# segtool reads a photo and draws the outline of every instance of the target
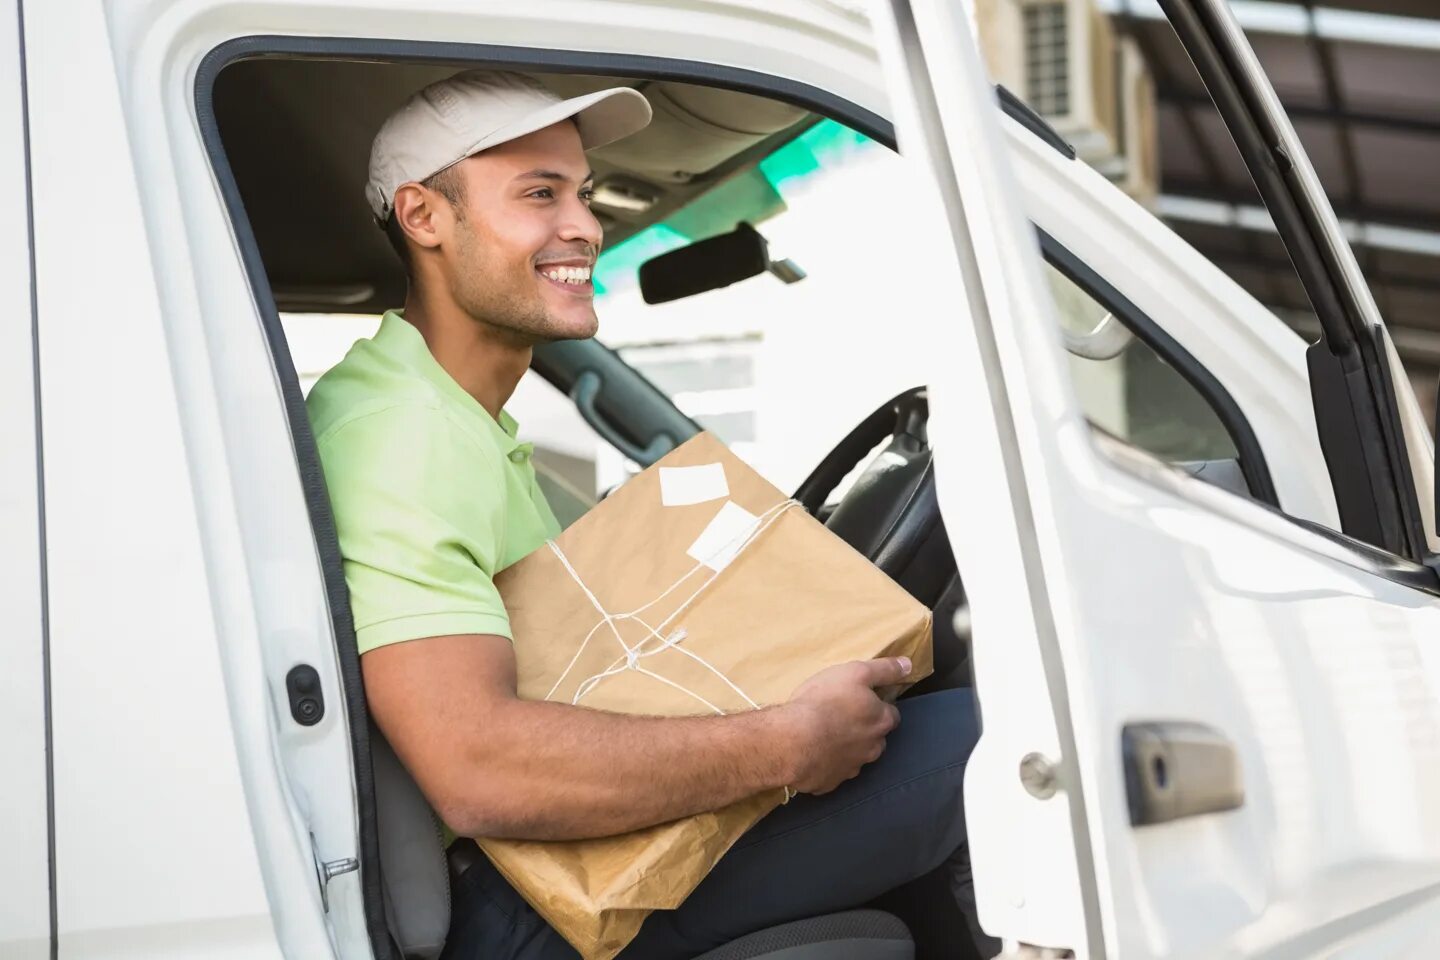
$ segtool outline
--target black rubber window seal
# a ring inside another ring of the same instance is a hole
[[[1279,509],[1279,501],[1262,447],[1242,410],[1220,380],[1149,316],[1082,260],[1042,229],[1037,228],[1042,254],[1048,262],[1107,309],[1142,342],[1169,364],[1206,402],[1220,420],[1236,449],[1241,470],[1253,499]]]
[[[1312,198],[1284,146],[1281,129],[1267,112],[1262,94],[1247,80],[1239,48],[1226,30],[1212,0],[1158,0],[1229,131],[1285,246],[1321,324],[1322,337],[1309,351],[1311,383],[1317,427],[1345,532],[1413,562],[1426,559],[1426,542],[1413,483],[1406,487],[1408,456],[1386,381],[1388,361],[1369,334],[1363,312],[1326,237],[1320,213],[1326,200]]]
[[[48,937],[47,954],[52,960],[57,959],[59,939],[57,875],[58,871],[55,802],[54,728],[48,556],[48,519],[46,495],[40,340],[41,334],[36,257],[33,166],[24,0],[17,0],[15,10],[18,63],[21,145],[23,160],[23,195],[27,249],[27,270],[30,328],[34,445],[36,482],[38,587],[40,604],[41,681],[45,767]]]
[[[836,119],[893,150],[895,146],[893,126],[881,116],[816,87],[744,69],[647,56],[536,49],[480,44],[378,39],[256,35],[229,40],[207,53],[197,71],[194,90],[198,126],[226,209],[272,355],[295,448],[302,486],[317,546],[332,621],[352,743],[359,828],[360,877],[367,928],[376,960],[401,960],[390,935],[385,916],[367,710],[351,611],[330,503],[300,384],[260,252],[221,138],[214,107],[214,84],[225,67],[238,61],[263,57],[338,59],[379,59],[391,62],[444,63],[555,72],[681,80],[779,99]]]

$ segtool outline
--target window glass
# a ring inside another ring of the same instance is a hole
[[[944,224],[912,199],[919,188],[895,153],[838,123],[823,119],[777,149],[718,183],[681,209],[603,251],[594,274],[601,339],[705,429],[710,430],[784,492],[794,490],[828,451],[877,405],[925,380],[920,331],[940,300],[960,301],[919,281],[930,251],[949,249],[945,237],[926,239],[925,231]],[[655,255],[732,230],[739,221],[749,222],[768,240],[771,259],[793,258],[805,277],[790,283],[768,273],[670,303],[647,305],[638,288],[638,268]],[[536,461],[564,479],[576,493],[595,498],[622,481],[636,468],[581,420],[570,400],[531,374],[507,407],[537,448]],[[306,389],[359,337],[371,335],[377,319],[290,315],[285,322]]]
[[[782,490],[792,491],[852,427],[887,399],[924,382],[923,327],[940,302],[959,310],[964,301],[923,281],[928,251],[949,249],[921,204],[901,201],[920,189],[895,153],[834,121],[822,120],[785,145],[713,187],[687,206],[603,251],[594,273],[601,339],[704,428],[711,431]],[[1168,461],[1230,460],[1237,455],[1223,424],[1198,392],[1145,344],[1127,336],[1113,354],[1097,360],[1072,355],[1074,381],[1086,414],[1095,425]],[[508,407],[536,448],[535,461],[565,523],[637,469],[581,419],[570,399],[533,374],[525,378]],[[791,282],[767,273],[668,303],[645,304],[638,283],[639,265],[667,251],[732,230],[742,220],[767,238],[771,260],[790,258],[804,276]],[[372,335],[377,317],[285,316],[293,356],[305,390],[359,338]],[[1065,331],[1082,340],[1105,320],[1107,309],[1059,272],[1046,268]]]
[[[823,119],[755,164],[720,183],[686,207],[603,252],[595,273],[601,339],[669,395],[681,410],[714,433],[781,490],[793,491],[832,447],[878,405],[925,380],[920,331],[939,303],[964,301],[925,283],[925,260],[949,245],[926,234],[942,223],[915,198],[927,186],[909,176],[904,162],[887,148],[838,123]],[[751,224],[767,239],[771,260],[791,259],[805,277],[789,284],[770,272],[668,303],[646,304],[636,276],[642,262],[691,242],[731,231],[740,220]],[[621,479],[624,462],[614,453],[599,469],[606,482]]]
[[[1109,310],[1059,270],[1047,263],[1045,271],[1068,342],[1071,373],[1083,412],[1093,425],[1168,462],[1237,460],[1238,452],[1223,422],[1203,395],[1147,344],[1119,329]]]

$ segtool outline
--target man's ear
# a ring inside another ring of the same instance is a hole
[[[441,195],[415,182],[407,182],[396,189],[393,204],[395,221],[405,235],[418,246],[428,249],[437,248],[448,235],[453,222],[453,211]]]

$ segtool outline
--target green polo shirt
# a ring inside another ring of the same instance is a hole
[[[529,444],[516,440],[516,422],[502,411],[498,423],[438,365],[419,332],[394,311],[386,313],[374,338],[360,341],[312,387],[307,403],[331,501],[361,654],[395,642],[440,635],[495,634],[511,638],[509,621],[492,576],[558,534],[559,527],[536,482]]]

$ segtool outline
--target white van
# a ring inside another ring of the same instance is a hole
[[[767,159],[826,123],[871,143],[893,191],[859,196],[841,241],[884,268],[862,278],[813,269],[802,283],[750,280],[701,297],[736,295],[811,352],[787,371],[795,408],[777,442],[819,466],[799,498],[938,609],[939,684],[975,684],[984,732],[967,771],[966,808],[981,922],[1011,957],[1429,957],[1440,921],[1440,616],[1432,443],[1384,326],[1304,152],[1223,0],[1161,0],[1250,168],[1325,333],[1310,346],[1151,216],[1086,167],[1041,120],[987,85],[962,4],[947,0],[737,0],[488,2],[462,0],[8,0],[0,5],[0,276],[16,307],[0,331],[0,957],[29,958],[435,957],[449,916],[445,864],[427,809],[368,723],[334,530],[281,314],[373,314],[399,300],[399,272],[361,202],[365,149],[387,110],[424,81],[470,64],[527,70],[565,93],[619,81],[643,87],[658,113],[643,149],[596,153],[597,173],[613,187],[608,256],[621,274],[648,229],[694,241],[750,215]],[[621,457],[647,464],[700,425],[616,352],[595,341],[541,351],[535,369]],[[922,889],[721,948],[715,956],[776,960],[966,956]],[[858,516],[834,490],[879,445],[861,489],[890,491]],[[884,352],[915,366],[908,383],[865,377],[864,357]],[[1107,400],[1095,363],[1150,369]],[[835,447],[837,410],[860,425]]]

